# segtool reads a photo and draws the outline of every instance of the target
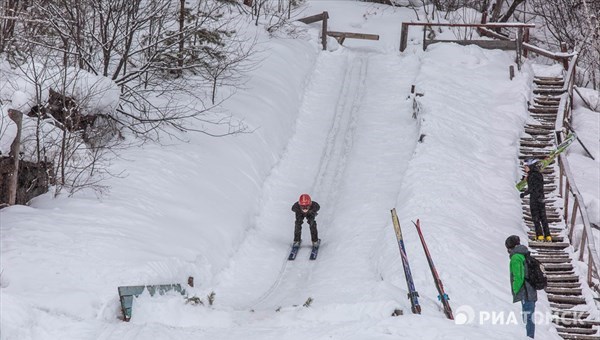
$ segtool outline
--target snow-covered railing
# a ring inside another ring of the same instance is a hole
[[[587,262],[587,281],[589,286],[600,294],[600,283],[593,280],[600,280],[598,267],[600,266],[599,250],[596,248],[590,220],[587,213],[583,199],[575,183],[572,179],[573,178],[566,155],[559,155],[559,161],[561,172],[561,176],[565,176],[565,184],[563,196],[565,200],[565,207],[564,214],[565,222],[568,228],[569,240],[573,246],[579,253],[579,261]],[[578,246],[573,238],[576,225],[576,221],[579,212],[583,226],[580,240]],[[568,221],[569,203],[569,193],[573,198],[573,203],[570,221]]]
[[[407,48],[408,32],[410,26],[433,27],[468,27],[475,28],[479,30],[483,29],[487,32],[493,32],[492,29],[511,28],[516,28],[520,31],[535,27],[535,24],[517,23],[489,23],[487,24],[483,23],[479,24],[473,23],[466,24],[450,23],[411,22],[403,22],[401,29],[400,51],[402,52]],[[479,44],[485,45],[486,44],[493,44],[493,47],[498,48],[507,47],[513,44],[517,44],[520,42],[517,41],[506,38],[507,39],[499,39],[507,41],[504,43],[499,43],[498,41],[488,40],[472,40],[468,39],[456,40],[436,40],[433,42],[447,42]],[[424,40],[423,48],[426,48],[425,38]]]
[[[597,249],[592,228],[585,205],[583,198],[576,185],[565,154],[560,154],[558,159],[560,172],[559,181],[559,191],[564,200],[564,211],[563,215],[565,224],[568,228],[569,241],[576,251],[579,251],[579,260],[587,264],[587,282],[590,287],[600,294],[600,278],[599,274],[600,260],[599,250]],[[555,131],[558,144],[561,142],[566,132],[565,122],[569,127],[572,117],[573,91],[578,55],[575,52],[568,57],[566,66],[568,65],[565,77],[564,90],[566,91],[561,96],[557,118],[555,124]],[[582,230],[581,237],[578,245],[574,239],[576,223],[579,214],[583,225]],[[568,201],[571,195],[573,198],[572,208]]]

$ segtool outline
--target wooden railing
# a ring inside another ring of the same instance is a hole
[[[500,40],[471,40],[467,39],[455,40],[435,40],[427,43],[424,34],[423,49],[427,47],[428,44],[438,42],[453,42],[463,44],[476,44],[483,45],[492,44],[491,48],[501,48],[505,49],[510,48],[512,44],[518,44],[522,42],[523,38],[515,40],[512,40],[507,37],[500,39],[499,34],[493,31],[505,28],[515,28],[520,32],[517,36],[524,37],[529,37],[528,29],[536,27],[534,24],[516,23],[500,23],[464,24],[442,23],[412,22],[403,22],[401,29],[400,51],[403,52],[407,46],[409,26],[432,27],[459,27],[474,28],[478,30],[478,31],[482,29],[486,31],[486,35],[490,35]]]
[[[568,229],[569,241],[576,251],[579,251],[579,260],[587,264],[587,282],[591,289],[600,294],[600,278],[599,274],[600,258],[599,251],[596,246],[592,229],[592,225],[589,219],[583,198],[577,187],[572,173],[569,164],[567,156],[564,153],[559,155],[558,161],[560,173],[559,186],[559,193],[563,197],[564,201],[563,215],[565,224]],[[576,73],[576,67],[578,59],[577,53],[569,56],[564,55],[563,59],[568,67],[565,73],[565,83],[563,88],[565,91],[561,96],[555,128],[557,143],[561,142],[568,131],[564,125],[571,126],[572,114],[574,81]],[[578,243],[574,240],[577,218],[580,217],[582,227],[581,236]],[[571,197],[572,199],[572,204],[569,203]]]
[[[315,22],[322,21],[321,36],[321,42],[323,50],[327,50],[327,36],[333,37],[337,40],[340,45],[342,45],[346,38],[360,39],[373,40],[379,40],[379,35],[371,34],[347,32],[328,31],[328,22],[329,16],[327,10],[319,14],[303,18],[297,20],[306,24],[310,24]]]

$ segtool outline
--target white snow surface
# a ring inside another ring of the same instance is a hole
[[[420,31],[410,31],[408,50],[398,53],[400,22],[415,20],[414,10],[358,2],[311,1],[303,14],[310,15],[328,10],[330,30],[380,34],[380,41],[346,39],[342,47],[330,38],[330,51],[319,50],[319,23],[302,25],[308,38],[289,39],[260,36],[264,59],[248,82],[226,105],[229,112],[256,131],[222,139],[192,133],[163,145],[150,144],[127,151],[114,166],[114,171],[127,170],[127,178],[110,178],[111,193],[99,200],[93,194],[53,198],[49,194],[34,199],[29,206],[14,206],[0,210],[1,252],[1,339],[400,339],[527,339],[519,318],[520,305],[512,303],[504,238],[514,233],[526,239],[519,196],[513,185],[521,177],[518,158],[519,140],[525,124],[534,68],[527,63],[511,82],[507,69],[514,64],[514,53],[439,43],[422,52]],[[578,100],[574,124],[586,146],[595,152],[596,161],[586,158],[579,146],[573,146],[569,158],[581,184],[592,222],[599,223],[598,196],[598,113],[583,108]],[[310,236],[306,223],[303,232],[304,246],[294,262],[286,261],[294,230],[292,205],[304,191],[322,206],[317,219],[322,246],[317,261],[308,261]],[[118,286],[183,283],[193,275],[196,287],[187,287],[187,295],[201,297],[206,305],[190,305],[177,293],[153,297],[144,294],[134,301],[132,321],[121,322]],[[414,281],[422,308],[422,315],[411,314],[404,274],[390,215],[392,207],[398,211]],[[440,307],[428,264],[412,221],[421,220],[422,230],[458,321],[474,316],[466,325],[446,319]],[[536,328],[536,339],[560,339],[551,325],[542,321]],[[420,114],[413,119],[412,84],[419,94]],[[542,314],[550,311],[543,292],[536,308]],[[503,323],[484,319],[487,314],[503,315]],[[214,305],[208,306],[206,295],[215,292]],[[4,133],[2,145],[10,144],[10,133]],[[395,309],[403,310],[402,316],[391,316]],[[301,306],[312,297],[310,307]],[[27,97],[15,91],[14,98]],[[597,101],[597,93],[586,93]],[[1,107],[4,114],[11,104]]]

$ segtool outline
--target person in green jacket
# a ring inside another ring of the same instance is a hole
[[[526,333],[529,338],[534,338],[535,330],[534,318],[535,308],[535,304],[537,300],[537,291],[533,286],[526,281],[525,276],[527,269],[525,258],[530,253],[526,246],[520,244],[520,238],[516,235],[511,235],[506,239],[505,244],[510,257],[510,270],[511,290],[513,297],[513,303],[521,301],[523,318],[526,323]]]

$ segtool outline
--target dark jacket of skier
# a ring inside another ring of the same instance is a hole
[[[529,251],[525,245],[518,245],[509,250],[510,258],[510,274],[511,290],[513,297],[513,302],[526,301],[537,301],[537,292],[534,287],[525,280],[525,274],[527,271],[527,267],[525,259],[525,255],[529,255]]]
[[[302,224],[305,218],[309,224],[311,236],[311,242],[316,243],[318,239],[317,223],[315,219],[320,209],[320,205],[316,201],[312,201],[308,195],[302,195],[300,201],[308,204],[304,208],[305,212],[299,202],[294,203],[291,209],[295,214],[294,242],[301,242],[301,236]]]
[[[314,219],[318,213],[316,213],[320,210],[320,206],[316,201],[312,201],[310,206],[307,212],[303,212],[301,208],[299,203],[297,202],[293,205],[291,209],[296,215],[296,221],[300,220],[300,223],[302,223],[304,217]]]
[[[547,241],[551,241],[551,236],[548,223],[545,204],[544,183],[543,175],[539,170],[539,163],[528,165],[527,188],[520,196],[522,198],[527,195],[530,195],[530,211],[534,226],[537,240],[543,240],[545,236]]]
[[[538,166],[534,166],[531,167],[527,177],[527,188],[522,194],[522,196],[530,195],[530,203],[544,203],[545,196],[544,193],[544,181],[542,173],[538,170]]]

